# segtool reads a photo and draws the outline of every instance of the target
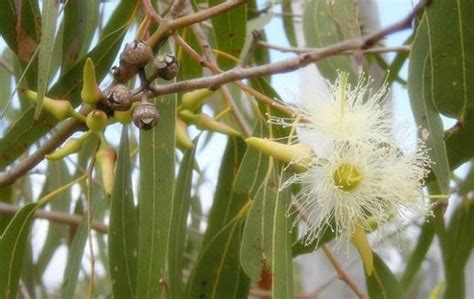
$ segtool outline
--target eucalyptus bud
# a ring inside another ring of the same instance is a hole
[[[267,139],[265,139],[254,137],[250,137],[244,140],[251,147],[255,148],[261,152],[278,160],[288,163],[292,163],[295,171],[300,172],[305,171],[312,162],[314,158],[314,154],[312,148],[305,144],[298,143],[289,145],[290,144],[284,144]]]
[[[129,89],[125,85],[117,84],[111,88],[106,98],[107,103],[110,108],[115,111],[126,111],[130,109],[132,105],[133,96]]]
[[[156,126],[158,122],[159,116],[159,112],[156,108],[154,104],[146,102],[141,102],[133,111],[133,121],[136,126],[140,129],[145,130],[149,130]]]
[[[166,54],[166,55],[156,57],[154,61],[154,64],[156,71],[161,78],[167,80],[171,80],[175,78],[177,74],[179,67],[179,66],[178,62],[175,56],[170,54]]]
[[[65,100],[54,100],[47,97],[44,97],[43,101],[42,106],[45,110],[54,115],[58,120],[63,120],[71,116],[74,110],[70,102]],[[37,93],[33,91],[29,90],[25,90],[23,93],[27,99],[37,104]]]
[[[127,125],[131,123],[132,121],[132,113],[135,107],[136,107],[140,104],[138,102],[134,102],[129,110],[125,111],[114,111],[114,113],[113,115],[115,119],[116,120],[121,123],[125,125]]]
[[[190,110],[191,111],[196,111],[209,97],[214,91],[206,88],[204,89],[199,89],[184,93],[182,96],[181,101],[182,106],[186,109]]]
[[[82,140],[78,138],[70,138],[65,142],[64,146],[58,149],[52,153],[47,155],[45,155],[45,158],[51,161],[53,161],[61,159],[71,154],[75,153],[79,151],[82,145]]]
[[[187,132],[187,125],[182,120],[178,119],[177,118],[176,127],[176,142],[178,147],[184,149],[189,149],[194,147],[194,145]]]
[[[220,122],[209,116],[205,114],[199,114],[197,115],[187,110],[183,110],[178,113],[182,119],[190,123],[193,123],[198,129],[212,131],[222,133],[227,135],[236,136],[241,136],[240,132],[225,124]]]
[[[115,162],[117,158],[116,151],[110,148],[101,146],[101,148],[97,151],[96,156],[96,161],[100,168],[101,172],[102,180],[104,189],[107,195],[111,195],[112,194],[115,177],[114,170]]]
[[[120,60],[128,64],[137,66],[141,67],[145,66],[148,62],[152,60],[153,56],[153,52],[151,47],[146,42],[139,40],[134,40],[133,42],[127,43],[123,52],[120,57]]]
[[[97,84],[96,79],[95,67],[92,60],[89,58],[87,58],[83,71],[83,86],[81,92],[81,98],[86,104],[94,105],[102,99],[102,93]]]
[[[94,110],[90,112],[89,112],[86,118],[86,124],[89,129],[94,132],[98,132],[103,130],[107,124],[108,117],[107,117],[106,113],[100,110]]]
[[[371,276],[373,272],[373,255],[372,250],[368,241],[366,233],[359,223],[354,226],[354,230],[352,234],[351,239],[352,244],[356,247],[362,259],[364,266],[365,271],[368,276]]]

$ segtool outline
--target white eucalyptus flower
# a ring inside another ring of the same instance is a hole
[[[299,139],[302,143],[311,144],[318,144],[317,152],[321,152],[321,147],[336,141],[341,141],[354,143],[371,141],[372,142],[385,142],[391,138],[392,125],[391,117],[382,104],[387,92],[387,88],[383,86],[373,94],[369,86],[370,80],[364,78],[362,73],[355,88],[348,83],[348,74],[341,72],[333,85],[328,82],[328,90],[319,93],[319,98],[304,101],[295,108],[296,114],[294,118],[288,118],[270,117],[270,122],[282,125],[295,127],[298,132]]]
[[[294,175],[281,187],[286,187],[294,183],[301,183],[302,188],[295,198],[296,204],[299,209],[299,218],[304,217],[307,229],[306,242],[310,242],[322,236],[326,229],[335,230],[340,239],[350,239],[357,225],[365,229],[370,229],[369,222],[378,225],[382,225],[395,215],[404,216],[408,212],[427,215],[429,206],[424,200],[422,191],[423,179],[427,174],[430,161],[424,146],[420,146],[418,150],[412,153],[403,153],[398,149],[390,145],[368,142],[362,143],[336,142],[332,152],[326,157],[318,156],[306,172]]]

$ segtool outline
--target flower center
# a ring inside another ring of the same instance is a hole
[[[334,184],[341,189],[345,191],[350,191],[356,188],[362,180],[363,178],[359,170],[355,166],[350,164],[345,163],[342,164],[334,171],[333,176]]]

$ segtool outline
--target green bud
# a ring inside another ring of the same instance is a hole
[[[250,137],[245,140],[248,145],[255,148],[261,152],[278,160],[287,163],[292,163],[295,171],[301,172],[305,171],[312,162],[314,158],[314,154],[312,148],[307,145],[299,143],[290,145],[277,142],[271,140],[254,137]]]
[[[52,153],[47,155],[45,155],[45,158],[51,161],[53,161],[61,159],[71,154],[78,152],[81,148],[82,144],[82,140],[77,138],[70,138],[65,142],[64,146],[60,148]]]
[[[90,112],[89,112],[86,118],[86,124],[89,129],[94,132],[99,132],[103,130],[107,124],[108,117],[107,117],[106,113],[100,110],[94,110]]]
[[[50,98],[44,97],[42,106],[45,110],[54,115],[57,119],[62,120],[66,119],[72,115],[73,108],[70,102],[65,100],[54,100]],[[36,104],[37,102],[37,93],[30,90],[26,90],[22,93],[26,96],[25,97]]]
[[[110,148],[105,147],[101,147],[96,154],[96,161],[100,168],[101,172],[103,186],[106,193],[109,197],[112,193],[114,184],[115,176],[114,170],[115,164],[117,157],[116,151]]]
[[[184,93],[182,96],[181,102],[183,107],[184,108],[191,111],[196,111],[209,97],[211,95],[215,92],[211,90],[207,89],[199,89]]]
[[[367,236],[364,230],[360,225],[356,224],[351,239],[352,244],[356,247],[362,259],[364,266],[365,271],[368,276],[371,276],[373,272],[373,255],[372,250],[368,241]]]
[[[96,80],[95,67],[92,60],[89,58],[87,58],[83,71],[83,86],[81,92],[81,98],[84,102],[93,106],[97,104],[102,98],[102,93],[99,88]]]
[[[241,136],[240,132],[224,124],[205,114],[199,114],[197,115],[188,110],[183,110],[178,113],[184,121],[194,124],[198,129],[212,131],[222,133],[227,135],[236,136]]]
[[[194,147],[194,145],[187,132],[187,126],[183,121],[178,119],[176,123],[176,141],[179,148],[185,149],[189,149]]]

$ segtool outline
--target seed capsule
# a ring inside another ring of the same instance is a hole
[[[152,60],[153,56],[153,52],[151,47],[145,42],[140,40],[134,40],[133,42],[127,43],[123,52],[120,57],[120,60],[128,64],[138,66],[145,66],[148,62]]]
[[[133,97],[130,91],[126,86],[121,84],[116,84],[118,85],[113,86],[108,94],[106,99],[108,105],[112,110],[117,111],[126,111],[130,109],[132,105],[132,99]]]
[[[170,54],[165,54],[167,55],[156,57],[154,61],[154,65],[157,72],[160,77],[166,80],[171,80],[176,77],[179,68],[179,64],[175,56],[174,56]]]
[[[158,122],[159,116],[159,112],[153,104],[145,102],[135,108],[133,112],[133,121],[136,126],[140,129],[145,130],[149,130],[156,126]]]

